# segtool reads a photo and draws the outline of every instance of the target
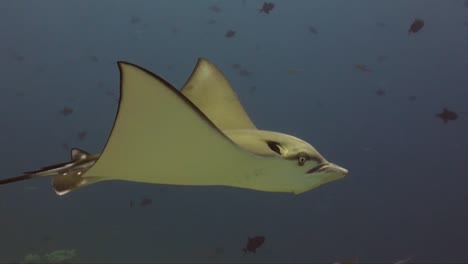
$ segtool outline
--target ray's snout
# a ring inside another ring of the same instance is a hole
[[[331,173],[338,175],[342,177],[346,176],[348,174],[348,170],[335,164],[331,163],[323,163],[307,171],[308,174],[310,174],[318,172]]]
[[[346,176],[347,175],[349,171],[346,169],[342,167],[335,164],[330,164],[333,165],[329,168],[332,170],[337,173],[339,173],[343,175],[344,176]]]

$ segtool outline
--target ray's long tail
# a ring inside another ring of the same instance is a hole
[[[92,155],[82,150],[74,148],[71,152],[71,161],[44,167],[35,171],[25,172],[24,175],[0,180],[0,185],[42,177],[52,176],[53,178],[52,183],[53,187],[57,194],[61,195],[67,193],[72,190],[97,181],[99,179],[85,179],[81,176],[97,161],[98,157],[97,155]]]

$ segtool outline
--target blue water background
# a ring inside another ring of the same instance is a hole
[[[180,88],[189,76],[198,57],[205,57],[217,65],[232,83],[246,110],[259,128],[292,134],[311,143],[329,160],[350,170],[348,177],[300,195],[258,192],[224,187],[168,187],[127,182],[104,182],[58,197],[50,187],[50,179],[37,179],[0,187],[0,262],[12,262],[29,253],[44,253],[59,249],[76,249],[82,262],[287,262],[330,262],[354,258],[360,262],[393,261],[413,256],[414,262],[468,262],[468,58],[468,10],[463,0],[329,1],[276,1],[271,14],[259,13],[263,1],[31,1],[0,1],[0,177],[4,178],[70,159],[62,143],[96,153],[101,151],[108,137],[116,113],[119,79],[116,61],[123,60],[143,66]],[[267,242],[254,254],[242,255],[247,237],[264,235]],[[456,112],[459,118],[446,124],[436,116],[444,107]],[[417,18],[425,20],[425,27],[416,34],[408,34],[409,25]],[[154,203],[145,207],[129,207],[129,201],[137,201],[148,196]],[[232,64],[239,64],[252,74],[242,77]],[[66,106],[75,110],[66,117],[58,112]],[[356,64],[367,65],[373,72],[358,71]],[[78,131],[88,131],[84,141],[76,139]],[[235,37],[225,38],[226,30],[236,30]],[[222,10],[218,14],[210,9],[214,4]],[[309,25],[317,30],[316,34],[309,32]],[[386,95],[376,95],[381,89]]]

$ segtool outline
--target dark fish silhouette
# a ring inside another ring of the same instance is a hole
[[[139,203],[139,205],[143,207],[152,204],[152,199],[145,197],[143,197]],[[135,206],[135,202],[132,200],[130,200],[129,203],[129,207],[132,208]]]
[[[225,37],[230,38],[235,36],[236,32],[237,31],[232,30],[228,30],[225,34]]]
[[[142,206],[146,206],[152,204],[152,199],[145,197],[140,201],[139,205]]]
[[[68,152],[70,149],[69,145],[65,143],[62,143],[61,145],[62,149],[63,149]]]
[[[252,73],[249,71],[245,69],[240,69],[239,74],[244,77],[251,76]]]
[[[383,89],[379,89],[376,91],[376,95],[381,96],[385,96],[386,95],[386,91]]]
[[[215,254],[219,255],[224,253],[224,248],[222,247],[216,247],[215,250]]]
[[[383,22],[376,22],[376,26],[381,27],[379,28],[383,28],[387,25]]]
[[[112,98],[118,102],[119,101],[119,97],[116,95],[114,91],[110,90],[106,90],[105,93],[106,95]]]
[[[249,237],[248,240],[247,246],[244,248],[243,249],[244,255],[249,252],[256,253],[256,249],[258,249],[265,241],[265,237],[263,236],[256,236],[252,238]]]
[[[251,72],[244,68],[243,67],[242,65],[236,63],[231,65],[233,69],[237,71],[238,72],[240,76],[247,77],[252,75],[252,72]]]
[[[360,64],[355,64],[354,67],[359,70],[363,72],[371,72],[373,71],[369,69],[366,65]]]
[[[211,11],[215,13],[220,13],[222,11],[220,7],[216,5],[212,5],[210,8]]]
[[[318,30],[313,26],[308,26],[308,31],[313,34],[315,35],[318,34]]]
[[[420,19],[415,19],[413,23],[410,26],[409,31],[408,29],[408,34],[415,33],[419,32],[424,26],[424,21]]]
[[[90,57],[91,61],[95,62],[99,62],[99,58],[97,56],[93,55],[91,56]]]
[[[25,57],[24,56],[19,54],[15,54],[14,57],[16,61],[24,61]]]
[[[261,9],[259,9],[259,13],[265,12],[263,13],[269,14],[269,12],[273,10],[275,6],[274,3],[272,3],[264,2],[264,3]]]
[[[408,100],[411,101],[416,101],[417,97],[413,95],[412,95],[408,97]]]
[[[73,109],[70,108],[65,106],[60,112],[60,114],[64,115],[62,116],[67,116],[73,113]]]
[[[138,17],[133,16],[130,21],[131,24],[137,24],[141,22],[141,19]]]
[[[52,240],[52,236],[50,235],[46,235],[48,234],[41,236],[41,240],[45,242],[50,242]]]
[[[80,142],[81,141],[85,140],[87,135],[87,131],[81,131],[77,133],[77,138]]]
[[[385,61],[386,61],[387,57],[388,56],[382,55],[381,55],[377,57],[377,62],[381,63]]]
[[[457,119],[458,117],[457,113],[456,113],[445,108],[442,109],[444,110],[440,113],[436,114],[436,116],[442,119],[444,123],[447,123],[449,121],[453,121]]]

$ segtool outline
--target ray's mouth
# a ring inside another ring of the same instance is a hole
[[[328,163],[323,163],[307,171],[307,174],[311,174],[313,173],[322,171],[328,168],[331,165]]]

